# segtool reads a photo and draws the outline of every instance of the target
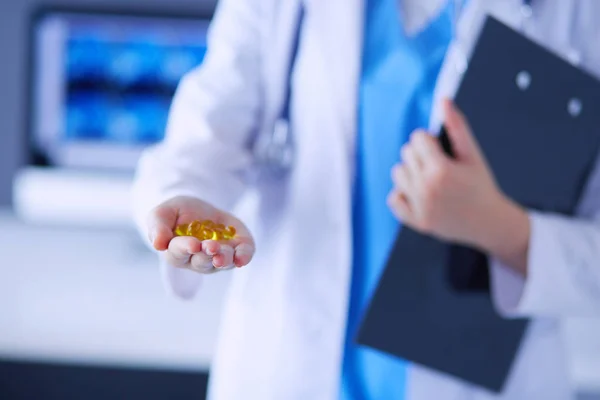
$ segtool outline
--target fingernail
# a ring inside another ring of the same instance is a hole
[[[203,244],[203,248],[205,248],[205,250],[206,254],[210,256],[214,256],[218,254],[220,250],[220,246],[211,246],[213,242],[206,242],[204,243]],[[211,250],[211,247],[216,247],[216,250]]]

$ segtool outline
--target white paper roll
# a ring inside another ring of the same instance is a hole
[[[27,222],[36,223],[48,223],[64,225],[93,226],[105,226],[109,227],[124,226],[130,227],[134,225],[131,215],[130,192],[133,176],[129,174],[121,174],[80,171],[65,169],[28,167],[18,172],[15,177],[13,185],[13,205],[16,215]]]

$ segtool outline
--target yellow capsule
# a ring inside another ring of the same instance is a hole
[[[224,235],[225,226],[222,224],[215,224],[213,227],[213,233],[212,240],[221,240],[225,239],[225,233]]]
[[[181,224],[176,227],[174,232],[176,236],[187,236],[188,224]]]
[[[201,237],[198,239],[203,240],[209,240],[211,239],[213,235],[213,231],[209,229],[205,228],[201,230]]]
[[[201,226],[204,228],[213,229],[213,228],[215,224],[213,221],[209,220],[204,220],[201,222]]]
[[[224,239],[224,235],[222,231],[214,230],[213,233],[212,240],[222,240]]]
[[[193,221],[189,224],[188,229],[188,235],[191,236],[196,237],[200,235],[203,229],[199,221]]]
[[[209,220],[200,221],[196,220],[186,224],[181,224],[176,227],[174,231],[175,235],[180,236],[192,236],[202,241],[205,240],[230,240],[234,238],[236,234],[236,229],[232,226],[226,226],[223,224],[217,224],[213,221]]]
[[[234,238],[236,234],[236,230],[233,226],[229,226],[225,229],[224,233],[225,239],[229,240]]]

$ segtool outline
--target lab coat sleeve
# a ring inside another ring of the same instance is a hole
[[[176,196],[192,196],[206,201],[224,210],[231,210],[244,191],[245,185],[242,173],[250,166],[251,158],[247,146],[251,134],[257,130],[261,109],[261,47],[264,22],[262,16],[265,0],[221,0],[217,9],[208,36],[208,51],[202,65],[185,76],[180,83],[172,103],[165,138],[161,143],[148,149],[141,157],[134,182],[132,193],[134,220],[145,241],[148,235],[147,219],[150,211],[164,201]],[[192,296],[200,284],[201,276],[193,272],[169,266],[161,260],[162,273],[169,289],[176,295],[187,298]]]
[[[598,162],[586,186],[578,212],[578,216],[573,218],[554,214],[530,211],[531,230],[528,257],[528,273],[526,279],[495,259],[491,260],[492,295],[499,312],[509,317],[527,317],[544,316],[559,317],[600,316],[600,166]]]

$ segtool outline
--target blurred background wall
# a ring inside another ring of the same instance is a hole
[[[13,176],[19,167],[24,164],[26,156],[24,144],[25,139],[26,121],[25,111],[27,82],[27,55],[25,51],[28,45],[28,26],[31,13],[39,6],[45,5],[103,7],[103,9],[128,10],[135,9],[151,11],[172,11],[180,13],[188,11],[195,13],[211,12],[217,0],[62,0],[58,1],[38,0],[0,0],[0,206],[11,204],[11,188]]]
[[[184,304],[168,298],[161,286],[154,256],[144,249],[131,227],[103,226],[78,227],[61,221],[65,216],[58,209],[53,226],[25,223],[10,210],[14,175],[26,164],[27,152],[26,147],[28,80],[28,41],[30,16],[42,4],[69,7],[99,7],[103,9],[202,14],[213,11],[215,0],[0,0],[0,399],[38,398],[41,390],[45,399],[87,398],[139,398],[152,399],[201,398],[214,345],[221,303],[228,279],[223,275],[211,279],[196,302]],[[573,378],[578,387],[593,399],[600,390],[600,321],[574,320],[565,322]],[[115,220],[127,213],[120,180],[115,186],[107,185],[117,198]],[[71,177],[67,174],[59,179],[49,178],[38,193],[58,188]],[[76,192],[65,208],[69,209],[79,203]],[[101,179],[91,186],[105,185],[105,180]]]
[[[217,0],[0,0],[0,400],[36,399],[102,399],[113,398],[176,399],[203,398],[218,322],[221,299],[225,291],[226,279],[217,278],[196,302],[184,303],[170,298],[162,288],[154,255],[142,246],[137,234],[131,229],[115,226],[75,226],[58,216],[52,225],[25,222],[16,216],[12,208],[14,176],[25,166],[28,156],[27,143],[29,72],[29,41],[31,16],[41,6],[116,11],[210,15]],[[121,192],[117,201],[119,209],[127,209]],[[61,191],[52,181],[43,190]],[[108,186],[113,185],[113,176],[108,176]],[[125,176],[124,183],[129,182],[131,176]]]

